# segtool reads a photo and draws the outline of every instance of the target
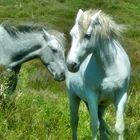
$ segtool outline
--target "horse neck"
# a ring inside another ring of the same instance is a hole
[[[26,61],[31,60],[31,59],[39,57],[39,51],[42,46],[43,36],[41,33],[24,33],[26,34],[21,33],[18,38],[13,41],[14,42],[14,46],[11,49],[13,50],[14,48],[14,53],[12,55],[11,61],[12,61],[10,65],[12,66],[10,67],[13,67],[20,64],[25,62]]]
[[[24,52],[31,52],[37,49],[37,46],[41,46],[42,44],[43,39],[43,35],[40,33],[22,33],[18,36],[20,37],[16,39],[15,42],[15,47],[17,48],[17,53],[19,53],[18,51],[20,51],[20,53],[26,51]]]
[[[117,52],[116,45],[116,41],[112,39],[106,39],[104,40],[99,40],[97,45],[96,48],[95,57],[96,55],[96,60],[100,66],[104,69],[105,69],[111,66],[115,63],[116,59]]]

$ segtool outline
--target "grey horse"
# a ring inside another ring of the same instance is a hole
[[[65,38],[63,34],[55,30],[49,30],[41,26],[25,25],[16,25],[18,26],[7,24],[1,24],[0,27],[0,65],[4,67],[6,70],[11,71],[14,73],[10,78],[9,81],[8,90],[11,94],[15,89],[17,84],[18,76],[22,63],[23,63],[35,58],[40,58],[40,59],[44,65],[48,68],[49,72],[53,75],[54,79],[58,81],[61,81],[65,79],[65,57],[64,52],[65,54],[65,47],[64,49],[65,43]]]

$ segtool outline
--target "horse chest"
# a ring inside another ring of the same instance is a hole
[[[66,79],[66,83],[69,91],[69,94],[72,94],[77,96],[83,100],[86,100],[86,96],[85,87],[82,79],[80,75],[79,74],[69,73]]]

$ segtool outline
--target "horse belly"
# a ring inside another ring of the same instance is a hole
[[[113,103],[114,99],[114,92],[108,92],[103,91],[99,92],[99,104],[104,105],[108,105],[112,103]]]

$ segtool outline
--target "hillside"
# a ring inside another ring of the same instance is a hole
[[[140,140],[140,103],[139,105],[140,97],[140,44],[140,4],[139,0],[100,0],[96,1],[92,0],[84,1],[86,0],[0,0],[0,22],[29,23],[31,22],[45,25],[49,27],[65,33],[67,40],[67,51],[70,46],[70,39],[69,32],[74,22],[77,12],[80,8],[84,10],[92,8],[93,9],[102,9],[106,13],[113,17],[114,20],[118,23],[127,25],[128,29],[123,35],[123,41],[124,47],[130,58],[132,69],[131,79],[129,91],[129,95],[125,118],[126,125],[125,136],[125,140]],[[48,140],[46,139],[54,140],[67,140],[71,139],[71,132],[69,120],[69,112],[67,94],[65,82],[61,82],[61,83],[54,81],[46,69],[40,62],[39,60],[35,60],[22,65],[18,86],[16,92],[12,96],[0,101],[0,140]],[[89,120],[89,115],[83,103],[82,102],[80,110],[80,122],[78,131],[80,140],[87,140],[91,139],[90,135]],[[106,121],[111,132],[111,140],[115,140],[114,123],[115,125],[115,114],[113,106],[110,106],[105,116]]]

